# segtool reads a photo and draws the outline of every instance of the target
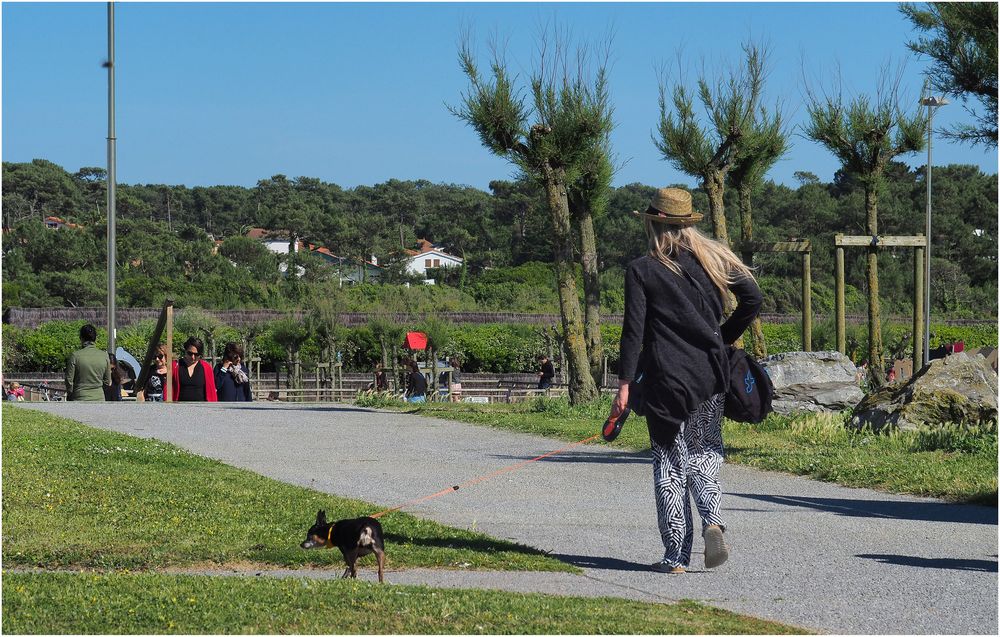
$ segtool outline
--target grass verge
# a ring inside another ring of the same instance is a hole
[[[292,567],[311,566],[342,568],[338,551],[305,551],[298,547],[320,507],[333,519],[355,517],[379,510],[378,506],[289,485],[184,451],[173,445],[95,429],[73,421],[4,404],[3,408],[2,477],[3,559],[5,566],[76,567],[146,569],[169,565],[255,563]],[[535,549],[395,512],[383,519],[390,567],[431,567],[508,570],[580,571]],[[374,557],[363,558],[362,568],[372,567]]]
[[[241,578],[142,574],[3,574],[3,632],[7,634],[443,634],[800,634],[802,630],[688,602],[657,604],[606,598],[587,598],[474,590],[445,590],[411,586],[385,586],[363,581]]]
[[[857,487],[867,487],[891,492],[943,498],[952,501],[997,506],[997,427],[969,428],[954,426],[887,434],[851,431],[844,427],[846,414],[803,414],[791,417],[772,414],[759,426],[724,421],[724,435],[727,461]],[[608,396],[591,404],[571,407],[566,399],[542,399],[512,404],[429,403],[413,405],[373,397],[360,400],[359,405],[397,410],[535,434],[574,442],[596,434],[611,408]],[[641,451],[650,448],[644,419],[633,415],[612,447]]]

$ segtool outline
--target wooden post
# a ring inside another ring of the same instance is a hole
[[[865,247],[869,249],[869,254],[873,254],[876,249],[882,247],[911,247],[923,250],[927,243],[926,239],[923,235],[909,236],[894,236],[872,235],[846,236],[842,234],[835,234],[836,257],[836,314],[838,351],[846,354],[844,315],[844,247]],[[919,286],[916,281],[915,271],[915,285]]]
[[[922,368],[923,358],[923,340],[924,328],[923,324],[924,298],[924,256],[925,252],[923,247],[915,247],[914,252],[914,284],[913,307],[913,365],[912,370],[914,374]]]
[[[166,305],[165,309],[166,313],[166,341],[165,345],[166,353],[166,367],[167,371],[166,380],[166,387],[164,387],[164,400],[169,403],[177,398],[173,396],[173,379],[172,364],[173,342],[173,305],[171,303]]]
[[[811,335],[812,327],[811,304],[811,257],[810,252],[802,252],[802,293],[803,313],[802,334],[803,350],[807,352],[811,352]]]
[[[843,247],[837,245],[836,250],[835,295],[836,348],[841,354],[846,354],[846,335],[845,312],[845,256]]]

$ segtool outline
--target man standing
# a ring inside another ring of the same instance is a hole
[[[94,346],[97,334],[96,329],[93,325],[87,324],[80,329],[81,348],[72,353],[68,360],[66,372],[66,394],[68,400],[77,401],[105,401],[104,387],[111,385],[112,380],[110,362],[107,354]]]

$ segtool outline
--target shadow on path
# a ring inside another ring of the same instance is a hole
[[[639,563],[608,557],[601,557],[553,553],[549,556],[578,567],[592,569],[626,571],[650,571],[650,564]]]
[[[494,553],[499,552],[508,552],[544,556],[548,554],[544,551],[511,541],[496,540],[485,537],[481,538],[410,537],[394,533],[385,533],[384,538],[387,544],[406,544],[418,546],[459,549],[465,549],[478,552]]]
[[[310,406],[307,404],[285,404],[263,403],[276,406],[227,406],[228,408],[236,410],[265,411],[298,411],[321,412],[330,412],[343,413],[347,412],[370,413],[379,413],[375,410],[349,406]],[[218,402],[213,405],[218,406]]]
[[[876,518],[997,525],[998,521],[998,509],[973,505],[954,504],[943,502],[924,502],[877,500],[857,500],[841,498],[832,498],[734,493],[730,495],[776,504],[808,508],[854,517],[871,517]]]
[[[625,464],[647,464],[651,462],[651,452],[631,452],[613,453],[605,451],[572,451],[570,452],[562,452],[554,455],[539,459],[539,462],[588,463]],[[534,459],[535,456],[492,454],[491,457],[504,460],[519,461]]]
[[[984,572],[998,572],[998,561],[968,559],[942,558],[926,558],[902,555],[876,554],[861,554],[854,557],[877,560],[879,563],[913,567]]]

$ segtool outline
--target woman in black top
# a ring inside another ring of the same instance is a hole
[[[725,392],[729,382],[727,346],[737,340],[759,311],[762,297],[749,268],[726,246],[701,234],[694,226],[704,215],[692,211],[690,194],[681,188],[660,189],[645,213],[634,212],[644,219],[650,253],[631,262],[625,276],[625,312],[620,350],[619,390],[612,408],[613,416],[621,412],[629,402],[628,383],[641,374],[645,400],[645,412],[651,440],[658,524],[666,555],[651,567],[658,572],[683,573],[689,564],[693,537],[689,492],[694,496],[702,523],[706,568],[720,566],[728,557],[728,547],[724,541],[718,477],[723,459],[721,424]],[[731,291],[738,303],[726,321],[721,320]]]
[[[145,401],[162,402],[164,399],[164,392],[166,385],[167,370],[166,361],[166,349],[164,344],[160,343],[157,347],[155,357],[155,361],[151,366],[150,374],[146,384],[144,395]]]
[[[426,401],[427,382],[416,361],[408,361],[409,372],[407,378],[407,385],[406,396],[407,402],[414,403],[422,403]]]
[[[184,344],[184,356],[182,362],[173,361],[173,400],[183,402],[198,401],[217,402],[217,393],[213,370],[210,364],[202,359],[202,355],[204,347],[202,341],[195,337],[189,337]]]

